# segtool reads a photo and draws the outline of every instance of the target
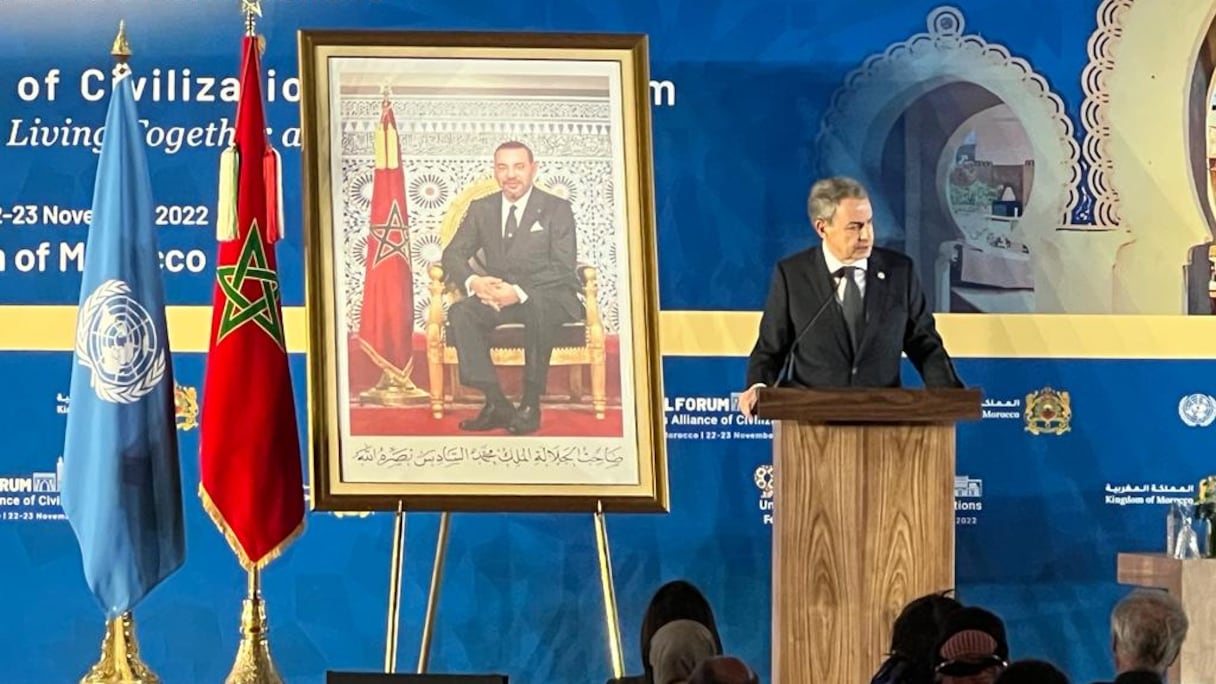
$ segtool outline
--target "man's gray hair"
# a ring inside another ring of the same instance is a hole
[[[863,185],[854,179],[842,176],[837,176],[819,180],[812,185],[807,200],[808,215],[812,224],[817,220],[831,221],[841,201],[847,199],[867,199],[868,195]]]
[[[1177,658],[1187,633],[1189,623],[1182,606],[1177,598],[1161,590],[1137,590],[1120,600],[1111,613],[1111,627],[1116,655],[1120,657],[1126,667],[1148,669],[1163,674]]]

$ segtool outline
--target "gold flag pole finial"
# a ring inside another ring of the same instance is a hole
[[[111,48],[111,54],[116,62],[114,69],[114,75],[118,76],[131,72],[128,63],[131,53],[125,30],[125,20],[120,20],[118,31]]]
[[[245,18],[245,26],[246,36],[252,37],[256,35],[256,18],[260,18],[262,15],[260,4],[260,0],[241,0],[242,12]]]
[[[130,47],[126,37],[125,26],[125,20],[120,20],[118,32],[111,49],[111,54],[118,63],[126,63],[131,55]]]

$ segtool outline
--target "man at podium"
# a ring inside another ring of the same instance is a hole
[[[873,212],[864,186],[851,178],[835,177],[816,181],[808,196],[808,217],[823,243],[781,260],[776,267],[747,372],[747,390],[740,396],[739,409],[748,416],[753,412],[759,387],[781,385],[821,388],[900,386],[901,353],[907,354],[928,387],[963,387],[936,329],[910,257],[895,251],[874,246]]]

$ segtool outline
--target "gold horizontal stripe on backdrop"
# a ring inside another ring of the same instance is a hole
[[[961,358],[1017,358],[1216,359],[1216,317],[1159,315],[967,314],[937,314],[938,326],[952,355]],[[663,311],[660,317],[662,354],[669,356],[716,357],[747,356],[754,341],[760,315],[756,312],[720,311]],[[74,346],[75,306],[0,306],[0,351],[71,351]],[[170,306],[167,313],[172,347],[177,352],[206,352],[211,321],[210,306]],[[302,353],[306,348],[304,307],[285,307],[284,314],[289,352]]]

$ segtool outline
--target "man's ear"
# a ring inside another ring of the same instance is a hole
[[[825,236],[825,231],[827,226],[827,222],[821,219],[816,219],[813,223],[813,228],[819,237],[824,238]]]

